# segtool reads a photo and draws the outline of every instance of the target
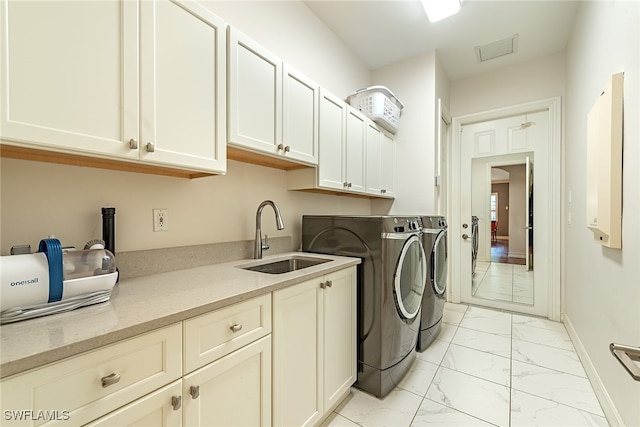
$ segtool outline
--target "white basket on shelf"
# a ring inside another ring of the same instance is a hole
[[[360,111],[379,125],[388,131],[395,134],[399,125],[400,116],[403,105],[393,93],[387,88],[383,86],[372,86],[357,91],[348,97],[347,102],[352,106]]]

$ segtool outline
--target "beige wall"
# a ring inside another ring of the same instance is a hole
[[[39,240],[51,234],[57,235],[65,245],[82,246],[88,240],[101,237],[101,221],[100,208],[107,205],[116,207],[116,247],[118,251],[127,251],[253,239],[257,206],[263,199],[272,199],[281,207],[287,229],[277,232],[270,207],[265,209],[263,223],[268,235],[291,235],[293,247],[299,246],[301,217],[303,213],[371,214],[370,200],[287,191],[285,171],[229,161],[227,175],[190,180],[25,161],[2,159],[0,163],[1,194],[0,207],[0,232],[1,254],[8,255],[11,245],[30,244],[36,250]],[[218,15],[324,87],[341,97],[370,84],[370,72],[344,45],[339,39],[318,20],[301,1],[268,2],[206,1],[206,5]],[[152,208],[169,208],[169,232],[152,232]]]
[[[617,1],[613,2],[582,2],[579,11],[568,51],[565,166],[565,208],[566,212],[564,236],[565,292],[565,311],[607,392],[618,411],[623,425],[640,426],[640,382],[634,382],[609,352],[610,342],[640,346],[640,270],[638,266],[640,258],[640,174],[640,77],[640,11],[638,2]],[[624,117],[622,249],[607,249],[593,242],[593,235],[586,227],[586,200],[585,196],[586,168],[586,116],[610,75],[624,70]]]
[[[111,206],[116,207],[116,250],[120,252],[254,239],[256,209],[262,200],[271,199],[278,204],[284,217],[286,229],[277,232],[273,211],[268,207],[263,210],[263,231],[270,236],[290,235],[295,249],[300,243],[301,215],[306,214],[370,214],[369,201],[361,199],[286,191],[286,171],[229,161],[227,175],[202,178],[192,180],[8,159],[1,159],[1,233],[2,255],[8,255],[11,245],[30,244],[35,251],[40,240],[52,234],[58,237],[64,245],[83,246],[86,241],[102,236],[100,207]],[[152,208],[165,208],[169,210],[169,232],[152,232]]]

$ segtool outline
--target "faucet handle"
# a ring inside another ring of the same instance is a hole
[[[268,235],[265,234],[264,237],[262,247],[263,250],[267,250],[269,249],[268,240]]]

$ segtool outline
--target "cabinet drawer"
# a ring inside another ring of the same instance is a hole
[[[185,321],[183,330],[184,338],[184,372],[188,373],[229,353],[271,332],[271,295],[268,294],[243,302]]]
[[[110,413],[99,419],[87,425],[87,427],[108,427],[113,426],[122,427],[145,426],[168,427],[180,427],[182,424],[182,403],[180,398],[182,393],[182,380],[177,380],[169,385],[141,398],[122,408]],[[175,402],[175,406],[173,399],[180,399]]]
[[[12,419],[18,417],[18,412],[23,411],[22,423],[7,423],[11,425],[40,425],[52,420],[68,417],[73,425],[79,425],[95,419],[181,377],[181,331],[180,324],[171,326],[86,353],[22,374],[7,379],[0,383],[2,413],[6,416],[6,411],[17,411]]]

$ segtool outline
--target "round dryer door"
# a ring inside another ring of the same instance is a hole
[[[425,287],[427,275],[427,260],[420,238],[414,234],[406,240],[399,257],[394,278],[394,284],[397,307],[404,318],[409,319],[413,319],[419,312]]]
[[[432,260],[431,264],[432,268],[431,275],[432,273],[432,281],[434,290],[436,294],[441,296],[446,292],[447,272],[447,260],[448,256],[447,249],[447,231],[443,230],[436,237],[432,254]]]

